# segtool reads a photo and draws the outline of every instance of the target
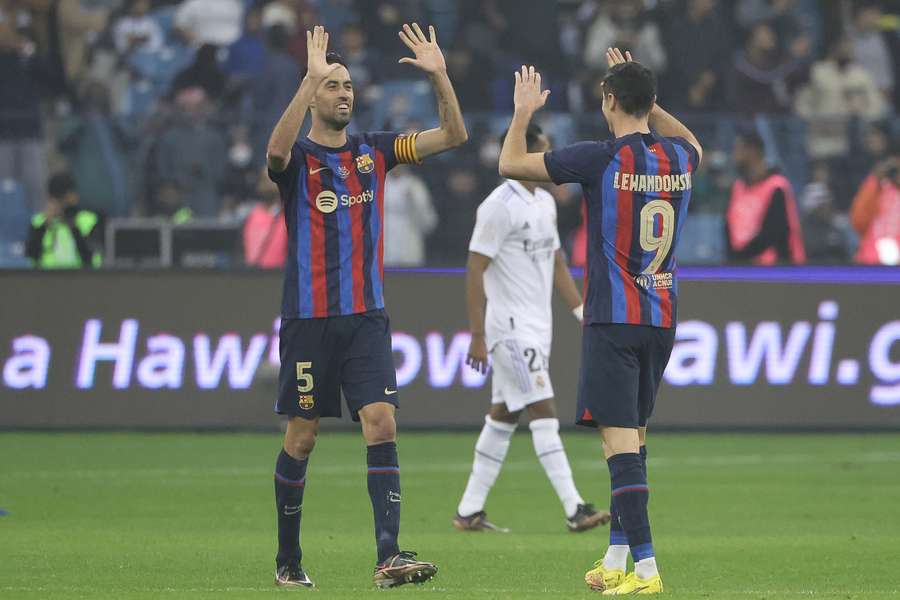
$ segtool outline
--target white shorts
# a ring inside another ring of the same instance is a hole
[[[549,374],[549,358],[534,344],[520,340],[511,339],[498,342],[491,351],[492,363],[492,404],[505,404],[510,412],[516,412],[524,409],[527,405],[551,398],[554,394]]]

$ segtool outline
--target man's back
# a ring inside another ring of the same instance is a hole
[[[676,318],[675,247],[686,217],[692,189],[692,174],[698,163],[697,151],[683,138],[668,138],[649,133],[633,133],[609,142],[582,142],[545,155],[548,172],[556,183],[581,183],[584,189],[588,216],[588,269],[585,294],[585,323],[617,323],[673,328]]]

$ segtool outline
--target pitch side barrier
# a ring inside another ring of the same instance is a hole
[[[14,271],[0,273],[0,428],[5,429],[276,429],[280,423],[272,411],[278,360],[277,337],[281,277],[278,273],[205,271],[118,271],[45,273]],[[653,420],[656,427],[715,429],[900,429],[900,268],[682,268],[677,339]],[[401,399],[400,426],[430,428],[480,427],[489,399],[489,381],[464,365],[469,341],[463,299],[463,278],[461,270],[389,271],[386,286]],[[572,422],[580,354],[580,329],[567,310],[557,305],[551,372],[563,423]]]

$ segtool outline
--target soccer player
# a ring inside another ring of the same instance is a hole
[[[585,576],[586,583],[607,595],[654,594],[663,590],[655,559],[647,508],[649,491],[646,473],[646,427],[653,410],[659,384],[673,347],[676,316],[675,250],[691,196],[692,175],[701,160],[702,148],[693,133],[657,105],[654,72],[613,48],[606,54],[610,68],[603,80],[602,111],[615,139],[606,142],[588,141],[547,153],[528,153],[525,133],[533,114],[543,106],[550,91],[542,91],[540,74],[525,66],[515,75],[514,114],[500,157],[500,172],[503,176],[534,181],[581,184],[585,194],[588,219],[588,271],[585,286],[584,328],[576,423],[600,429],[611,480],[611,541],[605,556]],[[634,562],[634,572],[624,574],[629,548]]]
[[[281,367],[276,412],[289,416],[283,447],[277,459],[274,478],[278,525],[277,584],[284,586],[313,586],[301,567],[300,522],[308,459],[314,447],[320,418],[341,416],[341,390],[354,420],[360,421],[367,446],[368,486],[374,516],[377,559],[373,581],[379,588],[426,581],[438,571],[434,564],[418,560],[415,554],[398,549],[401,498],[394,412],[399,403],[388,316],[384,310],[382,269],[385,174],[398,163],[415,163],[466,142],[467,132],[432,26],[427,37],[416,23],[404,26],[399,35],[415,56],[399,60],[424,70],[432,81],[439,111],[441,127],[409,135],[382,132],[347,134],[354,106],[354,89],[349,70],[337,54],[327,53],[328,35],[319,25],[307,33],[308,69],[299,89],[272,132],[266,153],[270,176],[278,185],[285,208],[289,245],[282,300],[280,340]],[[308,110],[312,118],[308,137],[296,140]]]
[[[484,374],[488,369],[488,353],[492,358],[492,405],[476,445],[472,471],[453,522],[457,529],[465,531],[492,530],[505,531],[487,520],[484,508],[487,497],[499,474],[523,409],[527,409],[535,451],[563,506],[568,530],[575,532],[585,531],[609,520],[609,513],[600,513],[584,501],[576,488],[559,431],[548,368],[552,334],[551,294],[555,286],[577,319],[582,319],[583,305],[561,249],[556,223],[556,205],[552,196],[533,182],[509,179],[494,190],[479,207],[469,250],[467,269],[467,302],[472,338],[467,363]],[[551,145],[538,125],[531,124],[525,134],[528,152],[546,152]]]

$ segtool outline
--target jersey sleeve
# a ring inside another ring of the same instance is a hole
[[[399,134],[395,132],[377,132],[371,134],[371,140],[374,146],[377,150],[381,151],[385,158],[386,168],[389,171],[398,164],[422,164],[416,152],[416,140],[419,134],[418,132],[410,134]]]
[[[557,150],[544,153],[545,165],[552,181],[557,184],[572,183],[584,184],[595,179],[601,175],[605,169],[611,155],[611,144],[607,142],[586,141],[577,143]]]
[[[684,138],[680,137],[671,138],[672,142],[682,147],[688,154],[690,167],[691,167],[691,172],[695,172],[699,166],[700,160],[699,154],[694,146]]]
[[[505,239],[512,230],[512,219],[506,206],[500,201],[490,197],[478,208],[476,221],[469,247],[469,251],[484,255],[492,259],[498,254]]]
[[[280,172],[276,172],[269,168],[268,173],[269,178],[280,187],[287,187],[293,184],[298,175],[301,165],[305,159],[305,154],[301,146],[297,142],[292,146],[290,159],[286,168]]]

